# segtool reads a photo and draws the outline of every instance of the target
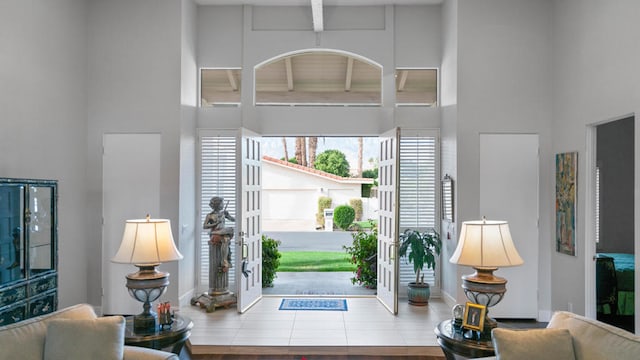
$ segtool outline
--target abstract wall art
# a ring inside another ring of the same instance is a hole
[[[564,254],[576,256],[576,234],[575,236],[576,223],[577,179],[577,164],[578,152],[569,152],[565,153],[556,154],[556,247],[556,251]]]

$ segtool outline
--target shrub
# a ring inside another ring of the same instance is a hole
[[[318,212],[316,215],[316,220],[318,225],[322,227],[323,225],[324,227],[324,209],[330,208],[332,204],[332,199],[329,197],[321,196],[318,200]]]
[[[335,208],[333,218],[334,223],[340,228],[346,231],[353,222],[355,218],[355,210],[351,206],[347,205],[340,205]]]
[[[362,199],[355,198],[349,200],[349,204],[355,211],[355,221],[359,221],[362,220],[363,208],[363,204]]]
[[[281,254],[277,247],[282,243],[265,235],[262,235],[262,287],[272,287],[274,279],[277,277],[276,273],[280,263]]]
[[[372,231],[364,231],[360,230],[352,234],[353,241],[352,246],[343,246],[343,249],[351,256],[350,260],[356,267],[355,276],[351,278],[352,283],[375,289],[377,285],[377,226],[371,221]]]

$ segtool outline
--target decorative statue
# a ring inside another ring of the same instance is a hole
[[[209,291],[191,299],[191,304],[206,308],[208,312],[212,312],[218,307],[229,307],[237,302],[236,295],[229,291],[229,269],[231,266],[231,240],[234,235],[234,228],[225,226],[225,220],[235,221],[234,217],[230,215],[226,209],[228,202],[223,206],[224,199],[218,195],[211,198],[209,205],[212,211],[206,215],[203,226],[204,230],[209,229]]]
[[[203,226],[204,229],[210,229],[209,233],[210,237],[210,244],[220,248],[220,260],[216,264],[216,268],[221,272],[227,272],[231,265],[230,242],[234,234],[234,229],[231,227],[225,227],[225,220],[227,219],[235,222],[235,218],[226,210],[228,203],[223,208],[222,205],[224,198],[215,195],[210,201],[210,206],[212,210],[205,218]]]

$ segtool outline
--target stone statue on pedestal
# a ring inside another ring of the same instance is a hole
[[[225,220],[235,221],[234,217],[230,215],[226,209],[228,202],[223,207],[224,199],[219,196],[213,196],[210,201],[210,206],[212,210],[205,218],[203,226],[204,229],[209,229],[209,291],[197,297],[192,298],[191,304],[206,308],[208,312],[214,311],[216,307],[227,307],[237,302],[236,296],[228,290],[229,278],[229,269],[231,266],[231,240],[234,235],[234,228],[225,226]]]

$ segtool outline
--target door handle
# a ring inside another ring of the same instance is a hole
[[[243,240],[242,245],[242,259],[247,259],[248,257],[248,246]]]

